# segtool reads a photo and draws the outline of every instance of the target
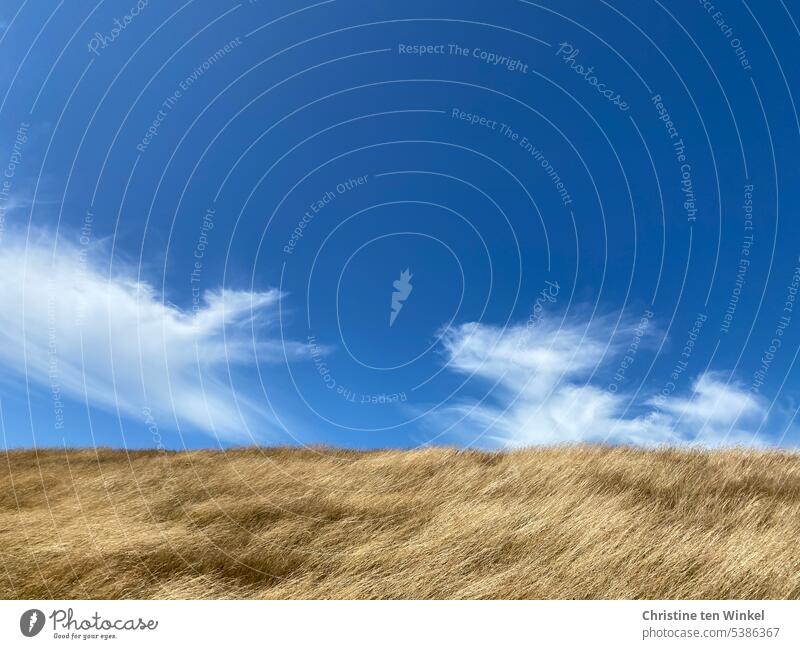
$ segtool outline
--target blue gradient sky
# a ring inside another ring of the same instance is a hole
[[[290,443],[406,447],[434,443],[499,447],[562,442],[795,445],[800,319],[793,302],[800,276],[798,69],[800,11],[789,2],[522,2],[149,2],[71,4],[9,0],[1,9],[0,162],[4,168],[1,253],[0,396],[4,445],[168,447]],[[390,327],[393,284],[407,268],[413,287]]]

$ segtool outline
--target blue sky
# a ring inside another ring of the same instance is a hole
[[[798,67],[800,10],[788,2],[403,2],[183,2],[73,3],[8,1],[0,11],[0,164],[3,168],[0,202],[0,401],[3,446],[210,447],[249,444],[325,444],[363,448],[451,444],[489,448],[582,441],[638,444],[796,446],[800,316],[794,301],[800,282]]]

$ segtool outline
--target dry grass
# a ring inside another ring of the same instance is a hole
[[[652,451],[590,447],[568,447],[495,454],[438,449],[362,453],[324,450],[256,449],[221,452],[18,451],[7,454],[8,467],[0,466],[0,598],[795,598],[800,596],[800,456],[787,453]]]

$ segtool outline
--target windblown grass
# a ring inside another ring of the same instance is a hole
[[[367,452],[273,449],[170,453],[80,450],[12,451],[0,467],[0,598],[795,598],[800,596],[800,455],[779,452],[646,450],[594,447],[561,447],[497,454],[439,449]]]

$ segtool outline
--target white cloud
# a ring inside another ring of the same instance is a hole
[[[248,434],[268,434],[272,419],[255,398],[233,387],[229,368],[256,362],[252,334],[256,330],[259,361],[283,360],[284,352],[295,358],[306,352],[303,346],[265,337],[262,332],[274,322],[282,295],[277,291],[209,291],[193,312],[165,302],[154,288],[123,269],[110,277],[87,257],[87,250],[60,242],[55,253],[51,240],[44,236],[27,245],[14,237],[0,247],[0,365],[49,390],[54,383],[67,395],[142,421],[146,407],[166,426],[189,425],[237,442],[250,441]],[[636,323],[619,323],[610,315],[587,323],[574,320],[557,324],[543,319],[532,329],[521,326],[502,329],[474,322],[451,328],[441,336],[449,369],[470,377],[483,388],[483,399],[465,399],[446,408],[444,417],[464,442],[479,435],[479,445],[516,446],[586,441],[637,444],[767,445],[764,437],[752,435],[766,419],[769,408],[765,400],[718,373],[701,374],[683,393],[659,401],[645,395],[629,410],[630,394],[608,390],[608,378],[618,367]]]
[[[686,397],[673,396],[665,401],[651,399],[649,403],[664,411],[663,420],[670,421],[673,430],[682,431],[681,439],[691,437],[693,442],[708,446],[730,445],[767,446],[766,441],[755,432],[766,419],[770,407],[765,399],[751,392],[734,380],[728,380],[719,372],[705,372],[694,381],[690,396]]]
[[[255,361],[251,325],[254,317],[260,330],[275,314],[281,295],[277,290],[254,292],[229,290],[205,293],[193,313],[164,302],[150,284],[132,279],[131,273],[108,276],[88,259],[86,250],[60,242],[54,256],[52,243],[42,239],[27,245],[17,240],[4,244],[0,258],[0,365],[28,377],[31,382],[50,389],[54,384],[66,394],[141,421],[146,407],[169,428],[177,423],[200,428],[230,440],[245,441],[254,423],[262,433],[267,415],[255,401],[235,391],[229,376],[229,365]],[[276,341],[259,342],[259,354],[274,354]],[[296,355],[301,347],[292,344],[288,351]]]
[[[735,383],[726,383],[721,375],[706,372],[695,381],[692,398],[674,398],[666,402],[662,408],[675,416],[686,420],[694,424],[729,426],[734,425],[738,419],[752,415],[763,414],[763,406],[755,396]]]
[[[689,397],[672,397],[655,407],[655,401],[645,399],[639,407],[629,408],[630,395],[608,389],[601,379],[618,369],[622,350],[618,341],[628,338],[633,325],[629,323],[617,329],[616,320],[607,317],[593,320],[589,325],[575,321],[558,324],[544,320],[531,331],[522,326],[501,329],[488,325],[471,323],[450,329],[442,338],[449,368],[480,380],[484,396],[481,400],[466,400],[445,410],[445,417],[455,431],[468,429],[480,445],[521,446],[571,442],[609,442],[649,446],[665,444],[740,445],[766,445],[765,440],[748,432],[743,426],[755,431],[768,412],[764,400],[712,373],[703,374],[694,382]],[[646,414],[632,415],[630,411],[641,412],[644,407]]]

